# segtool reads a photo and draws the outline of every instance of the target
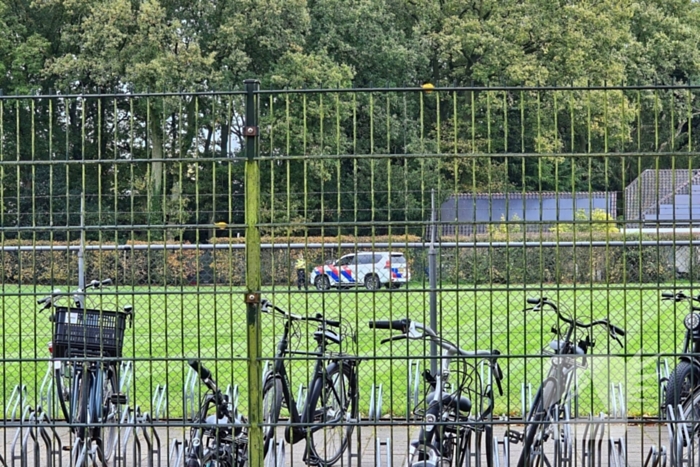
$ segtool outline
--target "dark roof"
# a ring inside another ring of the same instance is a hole
[[[625,188],[625,219],[629,221],[641,220],[650,215],[655,216],[658,212],[660,204],[673,204],[673,197],[678,194],[690,194],[692,185],[700,183],[700,169],[663,169],[657,170],[649,169],[642,172],[642,174]]]

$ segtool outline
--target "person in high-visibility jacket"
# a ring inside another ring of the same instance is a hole
[[[306,283],[306,262],[304,258],[303,253],[300,253],[296,261],[295,266],[297,273],[297,284],[298,290],[301,290],[302,286],[308,291],[308,287]]]

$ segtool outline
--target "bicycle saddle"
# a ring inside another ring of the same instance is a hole
[[[458,397],[454,394],[443,392],[442,395],[442,401],[443,405],[453,408],[458,408],[460,412],[467,414],[471,411],[472,404],[469,398],[463,395]],[[435,391],[432,391],[427,395],[426,400],[429,403],[433,403],[435,395]]]

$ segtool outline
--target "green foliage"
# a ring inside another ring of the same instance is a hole
[[[366,0],[253,0],[195,3],[172,0],[127,1],[123,0],[0,0],[0,65],[0,89],[6,94],[240,90],[243,78],[260,78],[263,88],[335,88],[418,85],[427,79],[436,85],[542,84],[578,86],[644,82],[685,83],[700,76],[700,6],[697,2],[648,0],[552,3],[537,0],[493,2]],[[629,90],[492,91],[486,88],[466,92],[261,95],[261,154],[284,159],[262,167],[263,219],[275,223],[388,221],[387,206],[396,211],[391,220],[424,220],[430,202],[424,191],[435,187],[441,200],[450,192],[522,191],[620,191],[644,168],[690,167],[693,163],[683,153],[700,145],[700,124],[695,91]],[[102,223],[209,224],[219,219],[240,223],[242,164],[223,167],[205,159],[237,156],[243,146],[243,96],[201,96],[125,99],[58,99],[51,101],[0,101],[3,160],[153,160],[129,167],[92,164],[60,171],[48,166],[1,171],[3,225],[75,224],[69,205],[81,190],[92,196],[88,216]],[[674,150],[674,158],[563,157],[567,153],[631,152],[647,154]],[[322,156],[347,154],[387,158],[332,161]],[[185,157],[203,162],[182,164],[165,162]],[[173,238],[187,234],[173,229],[162,236]],[[543,155],[518,159],[520,152]],[[433,153],[445,157],[418,159]]]
[[[574,221],[570,223],[562,222],[551,228],[549,232],[558,233],[583,233],[587,232],[608,233],[617,233],[619,230],[615,224],[613,217],[608,214],[604,209],[592,209],[590,219],[585,209],[580,208],[576,211]]]

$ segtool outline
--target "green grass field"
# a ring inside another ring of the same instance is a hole
[[[629,415],[656,415],[658,403],[656,368],[658,354],[680,351],[683,337],[683,320],[688,305],[660,302],[660,291],[674,290],[674,286],[609,286],[592,288],[516,286],[489,288],[443,285],[438,293],[439,332],[466,349],[497,349],[504,355],[500,362],[505,374],[504,395],[497,399],[496,413],[518,415],[521,411],[521,384],[530,382],[534,391],[550,363],[539,356],[552,338],[550,329],[557,321],[552,311],[542,315],[522,313],[526,297],[544,294],[561,303],[582,322],[604,317],[627,330],[624,348],[609,342],[605,333],[596,332],[597,343],[587,371],[580,374],[579,413],[608,411],[609,383],[624,383]],[[168,384],[168,417],[183,417],[183,384],[187,371],[187,358],[205,359],[221,385],[239,384],[242,410],[248,406],[245,317],[242,289],[217,287],[163,288],[139,287],[132,289],[121,288],[93,297],[106,308],[133,303],[136,316],[133,328],[127,328],[123,355],[135,359],[135,376],[130,390],[132,404],[151,411],[151,395],[157,384]],[[406,414],[409,358],[420,360],[421,371],[429,365],[427,341],[400,341],[380,346],[380,340],[391,332],[369,330],[367,320],[408,318],[429,323],[429,293],[415,284],[407,289],[370,293],[358,290],[300,293],[280,288],[264,290],[263,295],[291,312],[312,315],[319,312],[345,321],[356,333],[356,344],[347,338],[341,350],[367,358],[360,364],[360,412],[367,414],[372,384],[383,384],[383,411],[403,418]],[[0,401],[4,407],[15,384],[27,384],[30,401],[34,404],[47,364],[51,328],[48,312],[38,313],[35,300],[49,292],[49,287],[5,286],[1,299],[0,343],[2,354]],[[262,315],[263,355],[271,357],[284,325],[278,316]],[[294,388],[306,383],[312,363],[294,355],[291,378]],[[295,350],[313,349],[313,327],[300,327],[291,342]]]

